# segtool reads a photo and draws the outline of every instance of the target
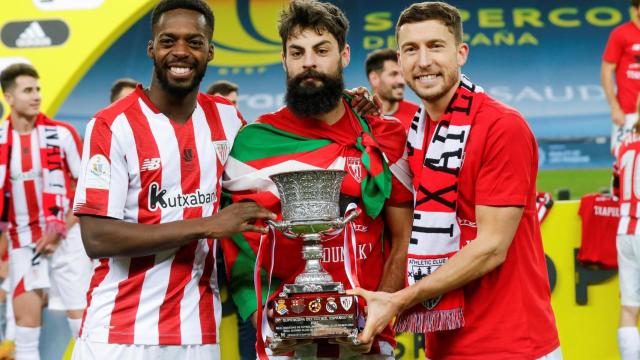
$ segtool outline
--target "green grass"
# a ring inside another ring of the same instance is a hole
[[[538,191],[550,192],[556,200],[557,198],[557,191],[562,188],[569,189],[571,199],[578,199],[585,194],[595,192],[599,192],[603,189],[609,189],[610,185],[611,175],[612,170],[609,168],[604,168],[600,169],[580,169],[558,170],[548,170],[539,172],[537,182],[537,187]]]

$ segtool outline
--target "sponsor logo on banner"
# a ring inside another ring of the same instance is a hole
[[[342,307],[345,311],[348,311],[351,307],[353,304],[353,297],[349,296],[343,296],[340,298],[340,302]]]
[[[215,149],[217,155],[222,164],[225,164],[228,158],[229,152],[229,144],[227,140],[222,140],[220,141],[213,141],[213,142]]]
[[[330,296],[327,300],[326,308],[327,312],[332,313],[334,313],[337,309],[337,303],[335,302],[335,298],[331,297]]]
[[[182,194],[180,193],[168,195],[168,191],[166,189],[162,189],[156,182],[150,184],[149,190],[148,201],[149,210],[154,211],[158,209],[159,207],[164,209],[169,208],[187,208],[200,207],[209,204],[215,203],[217,197],[215,192],[208,193],[204,193],[197,189],[195,193]]]
[[[33,0],[34,5],[39,9],[44,11],[67,10],[79,10],[92,9],[96,8],[100,6],[104,3],[104,0]]]
[[[305,308],[305,303],[304,299],[300,298],[296,298],[298,299],[292,299],[291,302],[291,308],[294,313],[299,314],[303,312]]]
[[[355,180],[359,183],[361,183],[362,179],[362,166],[361,159],[356,157],[347,157],[347,167],[348,171]]]
[[[288,308],[287,310],[286,304],[284,299],[278,299],[277,302],[276,308],[276,312],[281,315],[284,315],[288,313]]]
[[[87,168],[86,172],[86,187],[96,189],[109,189],[110,179],[110,163],[104,155],[98,154],[93,156],[89,159]]]
[[[7,47],[16,48],[28,48],[47,47],[60,45],[67,41],[69,37],[69,28],[66,23],[60,20],[37,20],[31,21],[12,22],[6,23],[2,29],[0,35],[2,41]]]
[[[308,307],[311,312],[316,313],[320,311],[322,307],[321,302],[321,298],[316,298],[309,303]]]

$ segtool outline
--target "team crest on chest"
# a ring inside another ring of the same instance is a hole
[[[362,163],[360,158],[354,157],[347,157],[347,169],[348,171],[355,180],[359,183],[361,183],[362,179]]]
[[[229,144],[227,140],[221,140],[219,141],[213,141],[213,144],[217,155],[222,164],[225,164],[228,158],[230,149],[229,148]]]

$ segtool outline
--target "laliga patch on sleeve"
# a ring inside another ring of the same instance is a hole
[[[88,165],[86,170],[85,183],[86,188],[101,189],[109,189],[110,181],[110,164],[107,158],[104,155],[99,154],[92,156],[89,160]]]

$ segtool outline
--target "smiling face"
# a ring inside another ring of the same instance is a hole
[[[405,82],[400,67],[397,62],[389,60],[384,61],[382,70],[378,71],[373,71],[369,76],[374,92],[384,100],[392,102],[401,101],[404,97],[404,90]]]
[[[41,100],[39,80],[31,76],[23,75],[15,77],[15,83],[9,90],[5,92],[5,98],[13,113],[17,116],[31,118],[37,116],[40,111]]]
[[[208,29],[204,15],[192,10],[184,9],[175,9],[163,13],[153,28],[154,39],[149,42],[147,50],[148,56],[154,61],[154,76],[159,82],[163,90],[173,96],[182,97],[198,89],[200,83],[206,72],[207,63],[213,59],[213,47],[209,41],[212,35]]]
[[[455,92],[460,79],[460,68],[465,64],[468,54],[468,46],[463,43],[456,43],[455,37],[440,20],[427,20],[420,22],[403,24],[398,30],[398,42],[399,62],[402,69],[403,76],[408,86],[426,103],[437,103],[444,102],[448,103]]]

